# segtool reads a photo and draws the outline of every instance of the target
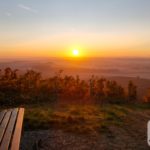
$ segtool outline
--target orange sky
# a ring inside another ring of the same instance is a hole
[[[82,1],[79,0],[71,1],[62,0],[58,1],[46,1],[36,0],[36,2],[23,0],[21,1],[15,0],[11,1],[5,0],[7,1],[0,1],[0,58],[23,57],[68,57],[72,56],[72,50],[77,48],[80,52],[80,57],[150,57],[150,20],[149,22],[150,14],[150,8],[149,10],[150,1],[148,0],[140,1],[142,0],[132,0],[119,1],[121,0],[105,1],[90,0]]]

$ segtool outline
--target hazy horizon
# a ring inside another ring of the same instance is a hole
[[[46,58],[16,59],[12,59],[0,60],[0,69],[4,69],[8,67],[10,67],[13,69],[18,69],[22,72],[23,71],[24,72],[31,69],[40,72],[45,76],[47,77],[53,75],[60,70],[63,70],[63,74],[66,75],[71,75],[75,76],[78,75],[82,78],[87,78],[91,76],[92,75],[101,76],[108,77],[106,76],[130,77],[150,79],[150,59],[140,58],[123,58],[125,59],[120,58],[116,59],[117,58],[89,58],[85,59],[65,58],[56,58],[52,57],[50,58]]]
[[[142,56],[141,57],[139,56],[119,56],[121,57],[117,56],[119,57],[115,56],[117,57],[113,56],[115,57],[107,56],[85,56],[80,58],[76,58],[72,56],[64,56],[66,57],[62,56],[46,56],[48,57],[44,56],[43,57],[41,56],[29,56],[31,57],[27,56],[29,57],[25,56],[25,57],[23,56],[21,57],[2,57],[0,60],[1,61],[5,60],[7,61],[12,60],[16,61],[14,60],[32,60],[45,59],[49,59],[53,58],[60,59],[70,59],[78,61],[83,60],[83,61],[87,59],[145,59],[145,60],[150,58],[150,56],[144,56],[146,57]]]

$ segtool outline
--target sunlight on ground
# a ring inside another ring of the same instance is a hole
[[[116,105],[110,106],[111,105],[100,107],[101,106],[91,105],[69,105],[65,106],[57,107],[57,110],[47,105],[45,106],[40,106],[33,108],[26,108],[26,112],[25,119],[26,123],[25,128],[28,129],[34,129],[32,130],[39,129],[43,129],[43,128],[47,129],[51,128],[60,129],[71,132],[76,133],[91,133],[95,134],[101,132],[106,132],[109,130],[109,126],[113,125],[118,126],[122,125],[123,123],[122,117],[124,119],[127,115],[128,109],[123,107],[123,106]]]

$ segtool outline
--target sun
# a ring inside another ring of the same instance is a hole
[[[72,52],[74,56],[78,56],[79,54],[79,50],[75,49],[72,51]]]

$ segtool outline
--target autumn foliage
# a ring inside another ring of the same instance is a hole
[[[33,70],[29,70],[24,73],[20,73],[20,71],[16,69],[15,71],[10,68],[5,69],[0,71],[0,105],[9,105],[26,104],[48,102],[54,103],[62,99],[70,99],[75,101],[80,99],[85,101],[90,100],[94,103],[100,104],[109,103],[119,103],[132,102],[136,101],[137,97],[137,93],[136,86],[130,80],[127,90],[126,90],[120,85],[115,81],[111,81],[106,79],[93,76],[88,80],[81,80],[79,76],[75,76],[62,75],[62,71],[58,71],[57,74],[52,77],[46,78],[42,78],[42,74]]]

